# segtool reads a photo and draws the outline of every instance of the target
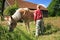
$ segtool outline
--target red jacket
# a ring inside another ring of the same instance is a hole
[[[42,19],[43,15],[42,16],[42,11],[40,10],[35,10],[34,15],[34,19],[35,21],[41,19]]]

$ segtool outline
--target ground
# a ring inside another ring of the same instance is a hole
[[[1,24],[0,29],[0,40],[60,40],[60,22],[59,24],[60,20],[60,17],[47,17],[49,18],[44,18],[44,24],[46,29],[44,30],[46,30],[44,34],[45,35],[41,35],[37,38],[36,39],[34,34],[35,32],[35,26],[34,21],[30,22],[30,27],[31,31],[32,32],[28,33],[24,24],[25,23],[18,23],[16,28],[15,28],[13,32],[8,32],[8,26],[6,22],[7,21],[1,21],[0,24]],[[1,29],[1,27],[2,27],[2,28]]]

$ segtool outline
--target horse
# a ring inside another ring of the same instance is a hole
[[[29,33],[30,29],[29,23],[34,20],[34,16],[33,11],[32,11],[28,8],[20,8],[18,9],[17,9],[15,13],[11,16],[5,16],[4,19],[7,20],[9,27],[9,31],[13,31],[16,26],[18,21],[21,20],[23,20],[25,24],[28,31]]]

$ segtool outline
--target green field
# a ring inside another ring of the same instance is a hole
[[[30,22],[30,30],[31,28],[30,33],[28,33],[24,24],[25,23],[18,23],[16,28],[15,28],[13,32],[9,32],[8,30],[8,26],[6,22],[5,21],[1,21],[0,24],[0,40],[60,40],[60,22],[59,24],[60,20],[60,17],[47,17],[49,18],[44,18],[44,22],[45,28],[46,31],[45,31],[44,35],[40,35],[37,39],[34,34],[35,32],[35,26],[34,21],[32,22]]]

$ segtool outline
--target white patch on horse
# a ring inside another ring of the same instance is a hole
[[[12,16],[15,21],[18,21],[21,17],[20,9],[21,10],[27,10],[28,11],[30,9],[26,8],[20,8],[16,10],[16,11]]]
[[[5,15],[4,20],[8,22],[8,26],[9,25],[11,24],[11,17],[10,16],[6,16]]]
[[[19,11],[22,9],[20,9],[16,10],[16,11],[12,16],[13,19],[17,21],[18,20],[21,18],[21,15]]]

